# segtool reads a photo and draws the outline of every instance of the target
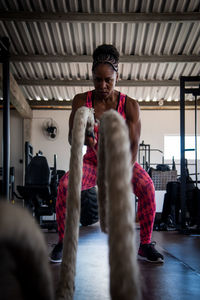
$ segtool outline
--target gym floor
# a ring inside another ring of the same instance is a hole
[[[156,248],[165,256],[165,264],[152,264],[147,262],[139,261],[140,274],[143,288],[143,300],[195,300],[200,299],[200,235],[185,235],[181,234],[176,231],[160,232],[154,230],[152,240],[157,242]],[[108,255],[107,236],[100,231],[99,223],[86,227],[80,227],[80,233],[77,258],[77,263],[74,300],[106,300],[110,299],[109,294],[109,278]],[[57,243],[57,233],[53,232],[44,232],[48,243],[49,254],[52,250],[53,244]],[[59,278],[60,264],[51,264],[51,267],[55,285],[55,289]],[[137,227],[137,237],[136,235],[137,248],[139,245],[139,230]]]

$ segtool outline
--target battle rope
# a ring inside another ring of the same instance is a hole
[[[0,287],[1,295],[3,299],[34,300],[54,300],[54,289],[51,270],[49,264],[47,246],[44,236],[39,227],[39,226],[27,210],[17,205],[12,205],[5,200],[1,200],[0,203],[0,276],[1,280]]]
[[[73,299],[74,286],[74,282],[76,263],[76,258],[78,239],[79,232],[80,210],[81,187],[82,171],[83,162],[82,157],[82,150],[84,143],[85,139],[86,125],[88,131],[93,131],[94,121],[93,110],[89,109],[86,107],[82,107],[77,110],[75,115],[72,133],[72,141],[70,163],[70,169],[68,187],[67,207],[65,231],[64,237],[63,252],[63,257],[61,267],[60,278],[57,291],[57,299],[61,300],[62,299],[69,300]]]
[[[131,174],[132,176],[130,146],[127,126],[123,118],[115,110],[109,110],[103,114],[100,124],[100,137],[98,155],[98,190],[100,223],[102,231],[108,232],[109,238],[110,285],[110,291],[112,300],[140,300],[140,295],[139,274],[137,265],[135,240],[134,221],[134,207],[131,198]],[[88,131],[92,131],[94,124],[93,110],[81,106],[77,111],[75,115],[72,136],[72,141],[68,190],[66,221],[60,279],[57,292],[57,299],[71,300],[73,299],[76,258],[79,230],[80,208],[81,183],[82,175],[82,148],[84,144],[86,126]]]
[[[136,249],[134,223],[134,209],[133,202],[131,198],[132,189],[131,184],[132,173],[131,162],[130,144],[127,125],[119,113],[113,110],[109,110],[103,114],[100,126],[100,136],[98,152],[98,195],[101,231],[108,232],[109,242],[110,283],[110,291],[112,300],[136,300],[140,299],[140,292],[139,275],[136,257],[137,256]]]

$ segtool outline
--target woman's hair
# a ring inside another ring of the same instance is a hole
[[[118,71],[119,55],[119,53],[117,49],[112,45],[106,44],[104,44],[99,46],[94,50],[93,55],[93,62],[92,71],[94,71],[95,67],[99,64],[103,63],[104,64],[110,64],[116,72]]]

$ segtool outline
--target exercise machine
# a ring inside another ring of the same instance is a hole
[[[149,169],[152,164],[151,163],[151,152],[158,152],[162,154],[162,164],[164,164],[164,160],[163,151],[162,151],[159,149],[152,149],[150,145],[151,144],[145,144],[143,140],[142,143],[139,144],[138,155],[138,162],[143,168],[144,169],[148,172]]]
[[[33,148],[29,143],[25,143],[25,160],[26,164],[25,169],[25,184],[22,186],[17,186],[17,190],[20,196],[15,193],[16,197],[24,200],[24,206],[28,208],[35,217],[42,228],[53,229],[57,229],[57,224],[55,218],[55,209],[57,194],[57,190],[59,181],[61,177],[65,174],[65,170],[57,170],[57,157],[58,156],[54,155],[54,166],[50,168],[45,155],[44,157],[40,150],[34,157],[33,154]],[[51,216],[52,220],[43,220],[47,216]]]
[[[187,227],[186,216],[186,178],[187,180],[186,168],[185,151],[195,151],[195,181],[194,181],[196,188],[196,194],[198,206],[197,228],[197,232],[200,233],[200,193],[198,188],[198,184],[200,181],[198,181],[197,160],[197,96],[200,96],[200,76],[181,76],[180,79],[180,127],[181,149],[181,160],[180,189],[181,211],[181,231],[184,233],[189,233],[194,232]],[[194,120],[195,124],[195,149],[186,149],[185,146],[185,94],[192,94],[194,97],[194,106],[195,116]],[[190,87],[195,85],[199,87]],[[191,86],[188,88],[187,86]]]

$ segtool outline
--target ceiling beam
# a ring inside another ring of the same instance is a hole
[[[70,110],[71,112],[72,106],[72,101],[64,101],[52,100],[46,101],[28,100],[29,104],[32,109],[42,110],[43,109],[48,110],[46,109],[53,110]],[[161,107],[157,102],[149,101],[151,102],[141,101],[143,102],[139,102],[140,108],[140,110],[180,110],[180,102],[175,101],[169,102],[165,102]],[[194,110],[194,101],[185,101],[185,109],[188,110]],[[198,105],[197,109],[200,110],[200,100],[198,100]],[[3,106],[0,100],[0,109],[3,109]],[[16,108],[12,105],[11,104],[11,109],[15,109]]]
[[[180,110],[180,101],[165,101],[161,102],[164,104],[160,105],[160,101],[141,101],[140,103],[139,101],[140,108],[149,110],[150,109],[161,109],[159,110],[169,109],[171,110],[176,109]],[[195,108],[195,101],[193,101],[185,100],[185,109],[190,109],[194,110]],[[200,109],[200,99],[198,99],[197,102],[198,109]]]
[[[93,85],[93,81],[91,80],[71,80],[51,79],[36,79],[38,80],[32,79],[16,79],[16,80],[19,85],[26,86],[85,86],[92,87]],[[154,86],[180,86],[180,84],[179,80],[119,80],[116,85],[118,87],[136,87],[134,86],[140,87],[140,86],[144,87],[149,86],[149,87]]]
[[[42,100],[38,101],[39,100],[28,100],[28,102],[31,108],[34,109],[67,109],[71,110],[72,106],[72,100],[68,101],[50,100],[46,101]]]
[[[63,110],[71,110],[72,106],[72,101],[67,101],[51,100],[47,101],[41,100],[40,101],[34,100],[29,100],[28,102],[31,108],[34,109],[51,109],[58,110],[56,109]],[[143,110],[179,110],[180,108],[180,102],[178,101],[173,101],[167,102],[169,101],[163,101],[163,105],[159,105],[159,101],[153,102],[155,101],[141,101],[140,103],[139,101],[140,108]],[[194,101],[190,101],[186,100],[185,103],[185,108],[188,109],[193,109],[195,108],[194,103]],[[197,100],[198,109],[200,109],[200,99]]]
[[[29,105],[24,96],[21,90],[16,81],[11,73],[10,74],[10,100],[11,102],[19,113],[23,118],[27,118],[31,119],[33,116],[32,110]],[[2,78],[3,80],[2,71],[2,64],[0,64],[0,88],[2,91]]]
[[[34,63],[32,62],[47,63],[47,62],[51,63],[55,62],[59,63],[92,63],[92,56],[86,55],[28,55],[21,54],[17,55],[11,55],[10,60],[12,62],[29,62]],[[154,55],[150,56],[146,55],[138,56],[140,55],[124,55],[120,57],[120,63],[163,63],[176,62],[174,63],[181,62],[200,62],[200,56],[198,55],[161,55],[163,56]]]
[[[49,12],[22,12],[24,11],[15,12],[0,10],[0,20],[6,21],[23,22],[61,22],[92,23],[128,23],[132,23],[149,22],[153,23],[162,22],[186,22],[190,21],[194,22],[200,20],[200,12],[192,12],[160,13],[71,13],[55,12],[57,13]]]

